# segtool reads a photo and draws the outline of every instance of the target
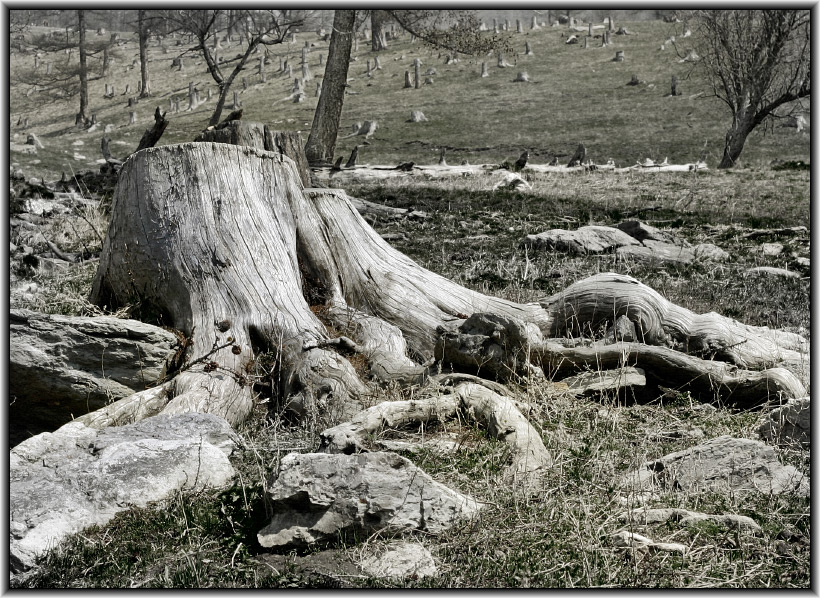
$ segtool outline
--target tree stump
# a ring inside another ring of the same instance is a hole
[[[538,16],[534,15],[532,17],[531,25],[531,29],[534,30],[540,29],[540,25],[538,24],[537,17]]]
[[[523,29],[522,24],[520,19],[517,19],[516,22],[516,32],[520,34],[521,33],[523,33]]]
[[[640,84],[640,82],[637,75],[633,74],[630,81],[626,85],[632,86],[636,86]]]
[[[518,72],[516,77],[513,82],[529,82],[529,78],[527,73],[525,72]]]
[[[487,63],[482,61],[481,66],[481,75],[480,75],[482,78],[489,77],[489,73],[487,69]]]
[[[678,80],[677,76],[673,75],[671,79],[671,96],[676,96],[680,95],[680,93],[677,88],[678,84]]]
[[[298,131],[279,131],[261,123],[242,120],[232,120],[217,128],[206,130],[195,138],[195,142],[211,142],[253,147],[283,154],[293,161],[299,174],[300,180],[305,187],[311,186],[310,171],[304,151],[304,143]]]
[[[533,54],[529,41],[525,41],[525,55],[533,55]]]
[[[217,414],[237,426],[252,408],[248,370],[259,355],[266,354],[277,366],[273,381],[277,406],[334,426],[360,411],[368,391],[345,355],[358,354],[376,379],[418,384],[430,373],[420,364],[437,357],[440,367],[470,367],[506,379],[514,372],[535,374],[616,364],[627,355],[678,385],[692,384],[696,390],[755,401],[803,396],[805,389],[782,371],[743,372],[719,359],[749,364],[773,361],[792,347],[805,348],[798,337],[736,324],[712,314],[698,316],[659,300],[657,294],[629,277],[607,274],[587,279],[540,303],[518,304],[468,290],[423,268],[391,247],[365,222],[342,190],[303,188],[295,163],[282,153],[218,143],[199,142],[138,151],[123,165],[112,205],[111,223],[91,292],[92,302],[114,308],[131,303],[145,318],[178,329],[187,340],[188,351],[157,395],[165,414],[197,411]],[[632,321],[643,343],[668,343],[697,352],[707,348],[723,347],[705,360],[668,348],[631,343],[573,348],[556,344],[562,334],[624,315]],[[511,408],[504,399],[465,386],[454,393],[490,418]],[[132,397],[115,404],[117,412],[137,411],[140,403]],[[332,338],[316,313],[350,336]]]
[[[358,157],[359,145],[353,147],[353,149],[349,158],[345,165],[345,168],[352,168],[356,166]]]
[[[421,62],[417,58],[414,62],[414,78],[415,88],[418,89],[420,88],[420,73],[419,73]]]
[[[136,123],[136,112],[134,111],[130,111],[129,114],[129,125],[132,125]]]
[[[405,89],[412,88],[413,86],[411,79],[410,71],[406,69],[405,74],[404,83],[404,87]]]
[[[623,62],[624,60],[624,51],[619,49],[616,53],[615,58],[614,56],[613,61],[618,62]]]
[[[577,166],[582,164],[586,157],[586,149],[583,143],[579,143],[579,144],[575,152],[569,161],[567,165],[569,167]]]

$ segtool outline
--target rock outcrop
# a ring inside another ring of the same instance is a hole
[[[651,490],[656,487],[681,491],[695,492],[704,490],[729,491],[739,494],[754,492],[778,494],[793,493],[799,496],[809,497],[810,488],[808,480],[792,465],[781,465],[773,448],[759,441],[728,436],[720,436],[688,449],[676,452],[646,463],[638,470],[630,473],[622,481],[624,489],[638,492]]]
[[[133,320],[110,317],[76,317],[48,314],[21,309],[10,311],[10,367],[9,371],[10,417],[15,427],[10,432],[10,442],[14,444],[34,434],[53,430],[77,417],[151,386],[165,374],[166,365],[175,352],[178,342],[174,334],[156,326]]]
[[[341,534],[368,535],[378,530],[410,531],[415,530],[437,533],[448,528],[459,518],[470,516],[478,511],[479,505],[475,500],[450,489],[434,480],[408,460],[393,453],[374,452],[359,454],[291,453],[282,459],[279,472],[269,480],[267,490],[274,516],[256,537],[264,548],[304,548],[319,543],[328,543],[339,539]]]
[[[23,442],[10,451],[9,499],[10,509],[10,564],[12,573],[20,573],[32,567],[37,559],[68,536],[94,524],[105,524],[119,512],[134,506],[139,507],[171,497],[180,490],[198,490],[223,487],[233,479],[234,471],[228,458],[239,440],[227,422],[211,414],[193,413],[179,416],[158,415],[130,425],[96,430],[74,421],[51,433],[42,433]]]
[[[811,444],[811,400],[810,396],[790,399],[787,403],[775,409],[769,414],[769,418],[757,429],[761,437],[782,446],[809,449]]]

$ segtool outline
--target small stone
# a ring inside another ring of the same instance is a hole
[[[616,319],[614,324],[607,329],[605,336],[605,343],[610,344],[621,342],[635,342],[637,339],[635,324],[627,316],[623,314]]]
[[[365,557],[361,563],[361,567],[365,573],[373,577],[397,580],[412,579],[419,579],[437,575],[438,571],[433,558],[429,551],[419,543],[398,542],[387,546],[385,551],[378,554],[372,554]]]
[[[719,262],[727,261],[730,257],[729,253],[714,244],[708,243],[702,243],[704,244],[699,244],[692,248],[693,253],[697,258]]]
[[[753,275],[774,276],[788,278],[800,278],[801,276],[799,273],[780,268],[762,266],[749,269],[746,272],[747,275]]]
[[[777,256],[782,253],[784,248],[782,244],[778,243],[763,243],[761,247],[762,254],[765,256]]]

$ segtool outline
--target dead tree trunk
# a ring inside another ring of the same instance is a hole
[[[376,381],[421,384],[437,366],[470,368],[482,375],[507,379],[514,375],[538,376],[597,363],[616,365],[632,356],[663,379],[751,402],[800,396],[806,392],[796,377],[780,367],[751,373],[732,365],[766,366],[806,346],[800,337],[745,326],[713,314],[699,316],[665,302],[657,293],[627,277],[610,274],[577,283],[563,293],[537,303],[519,304],[471,291],[425,269],[394,249],[364,221],[342,189],[304,189],[294,162],[282,153],[218,143],[203,142],[154,148],[137,153],[123,165],[112,205],[111,223],[90,300],[110,308],[131,304],[152,320],[178,329],[188,340],[188,351],[169,381],[151,395],[151,412],[180,413],[199,410],[220,415],[236,426],[252,411],[249,369],[259,355],[268,354],[277,365],[273,380],[278,406],[328,425],[338,425],[362,410],[370,391],[346,357],[355,353]],[[574,347],[553,342],[557,337],[624,313],[637,325],[642,343]],[[503,399],[465,386],[455,394],[489,422],[508,410]],[[517,415],[515,437],[510,438],[524,464],[537,454],[541,464],[550,460]],[[144,413],[142,401],[129,397],[109,407],[100,421]],[[344,331],[333,339],[330,330]]]
[[[146,148],[154,147],[161,137],[169,122],[161,111],[159,107],[157,107],[154,114],[155,122],[152,128],[146,130],[141,139],[135,152],[139,151]]]

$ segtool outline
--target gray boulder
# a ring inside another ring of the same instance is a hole
[[[700,491],[704,490],[729,491],[739,494],[754,492],[778,494],[793,493],[799,496],[809,497],[809,481],[793,465],[781,465],[773,448],[759,441],[728,436],[721,436],[685,450],[672,453],[661,458],[644,464],[641,468],[628,474],[621,482],[625,489],[635,491],[647,491],[657,486],[680,491]]]
[[[758,432],[762,438],[783,446],[809,449],[811,442],[811,401],[810,396],[790,399],[787,403],[771,411],[767,420],[758,428]]]
[[[688,247],[690,246],[688,242],[670,233],[636,220],[628,220],[618,224],[617,228],[628,234],[632,237],[641,242],[648,240],[656,241]]]
[[[9,440],[14,444],[33,434],[53,430],[72,419],[151,386],[164,375],[167,362],[174,354],[178,343],[175,335],[161,328],[138,321],[111,317],[75,317],[45,314],[22,309],[10,311],[10,351],[9,390],[11,401],[9,416],[12,423]]]
[[[609,252],[621,247],[640,246],[639,242],[626,233],[613,227],[590,225],[571,231],[560,229],[553,229],[541,233],[529,235],[521,241],[520,246],[543,250],[556,250],[576,254],[592,254]]]
[[[261,546],[268,548],[304,548],[319,542],[332,542],[345,533],[368,535],[378,530],[417,530],[435,533],[445,530],[459,518],[473,515],[480,507],[475,500],[452,490],[437,482],[406,459],[393,453],[374,452],[354,455],[315,453],[304,454],[292,453],[282,459],[279,472],[269,480],[267,491],[274,515],[257,536]]]
[[[192,413],[178,416],[158,415],[130,425],[98,431],[73,421],[52,433],[40,434],[21,443],[10,451],[9,497],[10,513],[10,560],[12,573],[20,573],[32,567],[36,559],[68,536],[94,524],[104,525],[119,512],[134,506],[145,507],[148,503],[171,498],[177,491],[224,487],[235,475],[228,457],[239,440],[227,422],[211,414]]]

